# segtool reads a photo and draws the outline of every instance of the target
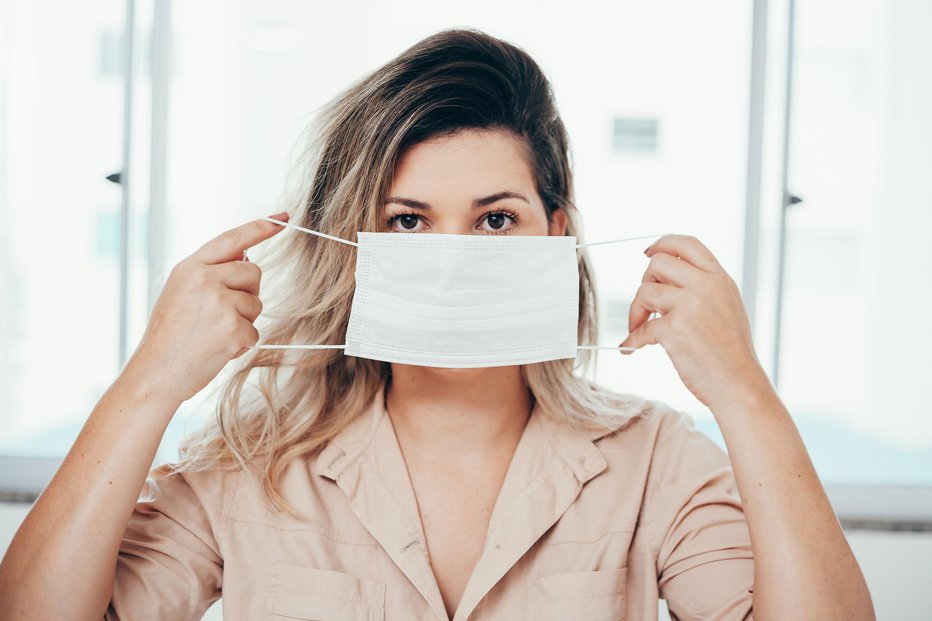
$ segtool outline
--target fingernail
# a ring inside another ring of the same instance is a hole
[[[287,211],[269,216],[270,218],[278,220],[287,221],[289,217],[289,215]]]
[[[651,249],[653,248],[654,244],[650,244],[644,251],[643,250],[644,254],[648,254]]]

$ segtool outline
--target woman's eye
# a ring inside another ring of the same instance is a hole
[[[420,216],[413,214],[399,214],[389,218],[388,227],[394,230],[408,232],[415,231],[420,221]]]
[[[513,229],[518,217],[502,210],[486,214],[477,228],[482,231],[490,233],[505,233]],[[411,213],[400,213],[387,218],[387,226],[390,230],[400,232],[420,232],[426,227],[420,215]]]
[[[507,230],[514,222],[516,218],[505,213],[501,212],[495,212],[487,215],[484,220],[483,230],[496,232]]]
[[[419,219],[417,216],[408,214],[400,216],[399,220],[398,220],[403,228],[410,230],[417,226]]]

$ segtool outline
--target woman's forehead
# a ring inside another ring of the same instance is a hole
[[[412,193],[430,194],[441,196],[462,193],[484,195],[502,191],[507,188],[519,192],[532,190],[534,186],[534,175],[527,157],[525,146],[519,138],[501,130],[468,130],[456,134],[430,139],[412,146],[404,153],[395,170],[390,196]]]

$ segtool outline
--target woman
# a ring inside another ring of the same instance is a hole
[[[148,470],[165,427],[179,406],[258,341],[260,270],[244,252],[284,229],[258,219],[211,240],[173,269],[134,356],[94,410],[68,456],[20,528],[3,563],[0,584],[5,618],[196,618],[223,593],[225,619],[656,619],[658,596],[679,619],[870,619],[873,611],[866,585],[792,421],[758,363],[737,288],[707,248],[691,237],[663,236],[646,250],[650,262],[631,308],[625,348],[661,344],[688,388],[712,410],[728,446],[730,459],[679,413],[658,402],[616,394],[575,374],[572,358],[500,367],[453,369],[383,362],[330,350],[255,349],[241,358],[221,397],[217,421],[186,442],[181,463]],[[546,79],[525,52],[478,31],[445,31],[418,43],[332,102],[298,172],[306,185],[289,209],[301,226],[351,241],[358,231],[484,235],[582,235],[573,200],[567,138]],[[275,240],[267,275],[283,290],[268,310],[262,343],[340,344],[345,338],[354,289],[353,247],[291,231]],[[594,343],[596,310],[588,258],[579,252],[579,343]]]

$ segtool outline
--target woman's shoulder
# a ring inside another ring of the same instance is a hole
[[[593,439],[596,446],[607,456],[636,461],[650,465],[651,471],[658,472],[690,470],[705,471],[731,467],[726,453],[710,437],[696,427],[693,417],[688,413],[671,405],[666,401],[623,393],[613,393],[619,408],[618,424],[601,434],[597,434]]]
[[[328,511],[321,508],[335,506],[343,492],[332,485],[327,485],[316,469],[315,462],[321,452],[320,448],[283,463],[277,477],[270,478],[260,469],[244,467],[233,461],[207,467],[199,467],[177,471],[173,469],[173,464],[165,464],[150,471],[140,501],[157,502],[157,507],[201,513],[220,532],[232,523],[247,523],[268,526],[283,530],[330,526],[313,525],[325,519]]]
[[[179,462],[166,462],[154,467],[148,472],[137,501],[137,507],[142,507],[163,512],[199,512],[219,519],[229,506],[232,498],[244,478],[251,476],[247,471],[230,461],[225,461],[206,466],[184,465],[179,468]]]
[[[593,439],[600,445],[608,447],[613,444],[630,442],[634,435],[641,441],[648,439],[665,439],[669,437],[686,434],[701,433],[696,428],[691,415],[684,411],[671,406],[668,402],[639,395],[614,391],[602,388],[603,395],[610,404],[614,421],[600,432],[596,432]]]

